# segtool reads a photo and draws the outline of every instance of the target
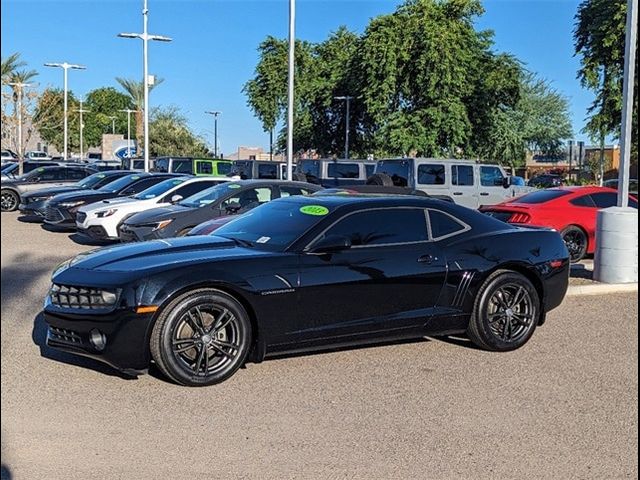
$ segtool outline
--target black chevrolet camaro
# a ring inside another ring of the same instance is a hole
[[[417,196],[334,195],[284,198],[262,205],[215,231],[215,236],[187,237],[108,247],[80,255],[58,267],[52,277],[53,284],[45,302],[48,345],[98,359],[131,374],[145,371],[153,360],[165,375],[179,384],[194,386],[216,384],[230,377],[247,360],[259,362],[269,355],[395,339],[466,333],[477,346],[492,351],[511,351],[527,343],[548,312],[560,304],[568,288],[569,256],[561,237],[553,230],[519,228],[454,204]]]

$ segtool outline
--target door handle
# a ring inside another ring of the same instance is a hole
[[[453,196],[454,195],[458,196],[463,195],[463,192],[453,192]]]
[[[480,195],[483,196],[489,196],[489,193],[487,192],[481,192]]]
[[[425,254],[427,255],[423,255],[418,258],[418,263],[421,263],[429,265],[433,263],[434,260],[436,260],[436,258],[429,254]]]

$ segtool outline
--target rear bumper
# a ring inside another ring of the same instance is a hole
[[[559,306],[565,298],[569,286],[570,266],[569,260],[566,260],[565,264],[561,267],[549,272],[543,272],[545,297],[544,296],[543,303],[545,312],[549,312]]]

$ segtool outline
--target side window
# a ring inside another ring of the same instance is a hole
[[[394,208],[388,209],[371,210],[360,212],[347,216],[331,227],[325,232],[322,238],[334,235],[349,237],[353,246],[367,246],[421,242],[428,240],[425,213],[423,209],[413,208]]]
[[[274,164],[275,165],[263,164],[258,164],[258,178],[263,179],[278,179],[278,166]]]
[[[192,160],[188,160],[182,159],[184,160],[173,160],[173,173],[189,174],[193,174],[193,164]]]
[[[365,167],[366,177],[368,178],[374,174],[375,169],[375,165],[366,164]]]
[[[169,168],[169,159],[157,159],[155,163],[154,170],[160,172],[168,172]]]
[[[445,166],[441,164],[422,164],[418,166],[418,183],[425,185],[444,185],[446,180]]]
[[[601,193],[595,193],[590,195],[597,208],[607,208],[617,206],[617,194],[612,192],[605,192]]]
[[[196,173],[202,175],[212,175],[213,173],[213,166],[211,162],[205,161],[200,161],[196,163]]]
[[[228,162],[217,162],[216,167],[217,165],[217,174],[221,176],[225,176],[231,173],[232,168],[232,164]]]
[[[474,167],[467,165],[452,165],[452,185],[461,186],[474,186]]]
[[[49,181],[66,180],[66,175],[64,169],[60,168],[46,168],[38,175],[39,181]]]
[[[359,178],[360,174],[359,165],[355,163],[347,163],[333,162],[328,165],[328,177],[333,178],[344,178],[355,179]]]
[[[260,188],[255,188],[244,190],[229,198],[221,203],[221,208],[225,209],[230,205],[238,203],[241,209],[248,209],[270,201],[272,196],[271,188],[267,187],[262,187]]]
[[[163,178],[152,177],[150,178],[146,178],[138,181],[131,185],[122,192],[121,195],[128,196],[136,194],[152,186],[167,178]]]
[[[304,195],[308,195],[311,193],[307,190],[299,187],[281,186],[279,187],[280,191],[280,197],[282,198],[291,196]]]
[[[486,187],[499,186],[503,186],[504,177],[501,170],[497,167],[485,166],[481,166],[480,169],[481,185]]]
[[[429,216],[431,235],[433,240],[439,240],[460,233],[469,229],[470,228],[452,216],[438,210],[429,210]]]
[[[84,169],[80,169],[72,168],[71,169],[67,169],[67,179],[75,180],[79,180],[83,179],[87,176],[88,172],[88,171]]]
[[[176,195],[180,195],[185,199],[203,190],[215,186],[211,183],[207,182],[194,182],[183,186],[179,188],[170,195],[169,200],[164,201],[170,201],[170,198]]]
[[[582,196],[581,196],[571,200],[570,203],[575,206],[582,207],[588,207],[592,208],[596,207],[590,195],[584,195]]]

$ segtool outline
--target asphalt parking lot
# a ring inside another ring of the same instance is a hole
[[[567,298],[523,349],[507,354],[488,353],[473,348],[464,339],[426,340],[270,360],[246,366],[228,381],[215,387],[192,389],[172,385],[154,373],[131,381],[98,364],[52,351],[43,346],[44,326],[39,314],[53,268],[68,257],[92,247],[72,242],[70,234],[45,231],[40,225],[20,222],[17,214],[1,214],[2,313],[1,328],[2,478],[26,479],[151,478],[235,479],[338,478],[388,479],[511,478],[636,478],[638,474],[638,355],[637,294]]]

